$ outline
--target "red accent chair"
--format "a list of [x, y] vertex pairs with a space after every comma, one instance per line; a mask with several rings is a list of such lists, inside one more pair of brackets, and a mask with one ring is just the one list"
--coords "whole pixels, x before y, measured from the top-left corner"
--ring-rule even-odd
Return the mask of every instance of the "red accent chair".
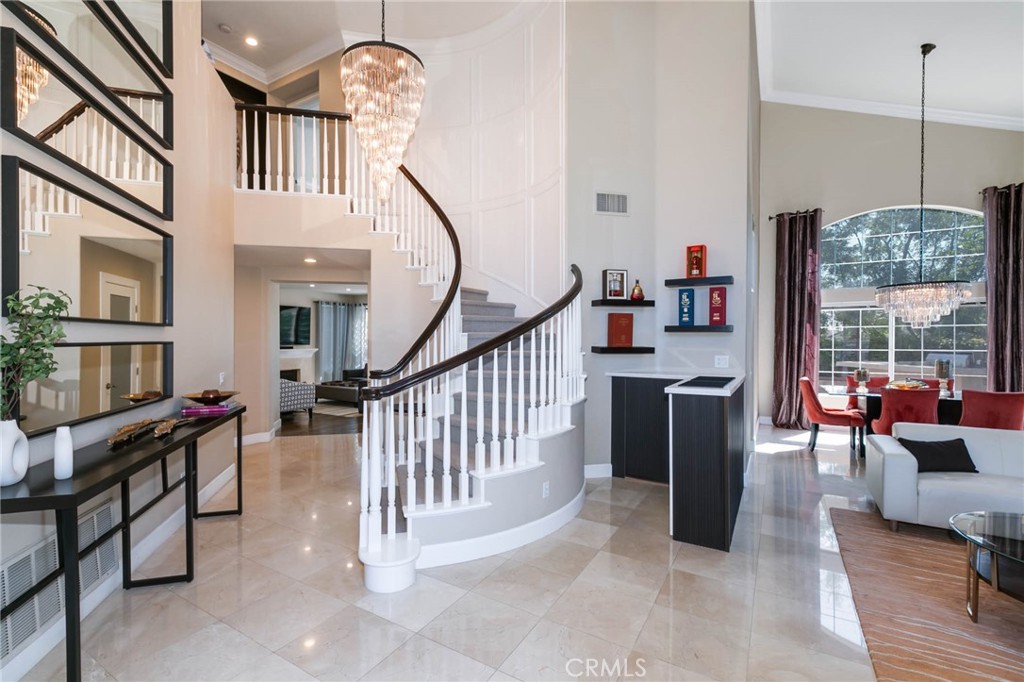
[[958, 425], [962, 426], [1011, 430], [1024, 430], [1024, 392], [993, 392], [965, 390], [962, 393], [962, 415]]
[[850, 427], [851, 449], [857, 449], [857, 435], [860, 434], [860, 450], [863, 454], [865, 421], [861, 414], [855, 410], [824, 408], [820, 402], [813, 384], [809, 378], [803, 376], [799, 382], [804, 409], [811, 424], [809, 447], [810, 451], [814, 451], [820, 424], [846, 426]]
[[892, 425], [897, 422], [908, 422], [932, 424], [938, 423], [938, 410], [939, 390], [930, 388], [913, 390], [890, 389], [884, 388], [881, 393], [881, 412], [879, 418], [872, 421], [871, 426], [873, 433], [877, 435], [891, 435]]
[[[879, 376], [877, 377], [870, 377], [866, 383], [869, 392], [877, 393], [877, 391], [871, 391], [871, 389], [880, 389], [887, 385], [890, 381], [889, 377], [885, 376]], [[846, 383], [848, 392], [855, 391], [858, 387], [858, 382], [854, 379], [853, 375], [846, 375]], [[848, 400], [847, 409], [858, 410], [858, 396], [850, 396]], [[859, 410], [862, 414], [864, 412]]]

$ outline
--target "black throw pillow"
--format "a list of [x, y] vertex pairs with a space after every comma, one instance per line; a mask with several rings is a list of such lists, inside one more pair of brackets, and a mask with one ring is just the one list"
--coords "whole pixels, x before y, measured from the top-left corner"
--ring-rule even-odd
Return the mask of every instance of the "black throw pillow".
[[945, 441], [919, 441], [902, 438], [897, 438], [898, 442], [918, 460], [918, 473], [931, 472], [957, 472], [978, 473], [963, 438]]

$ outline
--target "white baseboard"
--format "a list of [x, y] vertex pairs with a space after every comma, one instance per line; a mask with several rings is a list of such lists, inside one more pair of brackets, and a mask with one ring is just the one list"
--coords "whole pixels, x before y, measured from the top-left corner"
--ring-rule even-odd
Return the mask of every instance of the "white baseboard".
[[606, 478], [612, 476], [612, 466], [609, 462], [605, 464], [593, 464], [584, 466], [584, 475], [586, 479], [595, 478]]
[[422, 546], [416, 564], [416, 570], [470, 561], [512, 550], [551, 534], [576, 517], [585, 502], [585, 485], [574, 499], [561, 508], [544, 517], [520, 526], [489, 535], [444, 543]]
[[[21, 680], [54, 648], [64, 641], [65, 621], [62, 616], [18, 654], [3, 664], [3, 680]], [[133, 570], [155, 552], [157, 548], [174, 534], [184, 523], [184, 506], [180, 506], [167, 519], [135, 545], [132, 550], [132, 566]], [[106, 598], [117, 590], [123, 584], [120, 567], [80, 600], [80, 615], [83, 620]], [[233, 463], [199, 491], [199, 502], [200, 506], [209, 500], [234, 477], [235, 464]]]

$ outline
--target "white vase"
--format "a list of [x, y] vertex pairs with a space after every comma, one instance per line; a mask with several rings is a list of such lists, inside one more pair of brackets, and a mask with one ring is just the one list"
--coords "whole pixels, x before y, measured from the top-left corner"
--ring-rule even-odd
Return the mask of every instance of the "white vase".
[[54, 479], [61, 480], [69, 478], [73, 475], [74, 468], [73, 445], [70, 428], [66, 426], [57, 427], [54, 442]]
[[16, 420], [5, 420], [0, 423], [0, 486], [10, 485], [21, 481], [27, 471], [29, 460], [29, 450], [27, 438], [20, 429]]

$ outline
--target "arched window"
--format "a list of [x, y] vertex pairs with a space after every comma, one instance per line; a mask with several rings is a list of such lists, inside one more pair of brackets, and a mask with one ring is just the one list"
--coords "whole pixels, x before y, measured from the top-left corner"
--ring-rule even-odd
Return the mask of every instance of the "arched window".
[[874, 305], [874, 290], [876, 286], [918, 280], [920, 245], [920, 209], [914, 206], [873, 210], [835, 222], [822, 229], [820, 260], [820, 282], [822, 301], [819, 345], [820, 383], [824, 386], [845, 386], [845, 376], [860, 366], [869, 369], [873, 376], [888, 376], [892, 378], [933, 377], [935, 360], [951, 360], [956, 389], [985, 389], [987, 368], [986, 313], [984, 294], [985, 266], [985, 241], [983, 216], [977, 212], [947, 207], [925, 207], [924, 272], [925, 280], [962, 279], [974, 283], [972, 301], [925, 330], [915, 330]]

